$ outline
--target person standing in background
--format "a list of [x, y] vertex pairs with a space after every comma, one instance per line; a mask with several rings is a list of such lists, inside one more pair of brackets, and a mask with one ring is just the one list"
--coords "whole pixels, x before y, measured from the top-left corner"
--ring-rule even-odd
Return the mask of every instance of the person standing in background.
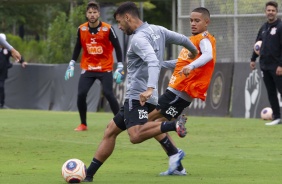
[[281, 116], [279, 102], [277, 95], [277, 89], [282, 96], [282, 24], [281, 19], [277, 18], [278, 10], [278, 3], [274, 1], [270, 1], [265, 4], [265, 13], [267, 20], [267, 22], [263, 24], [259, 31], [257, 36], [256, 41], [263, 41], [259, 53], [260, 55], [257, 54], [253, 51], [250, 64], [251, 69], [255, 69], [255, 62], [257, 57], [260, 56], [259, 62], [262, 73], [262, 75], [267, 91], [270, 104], [273, 111], [273, 121], [267, 123], [264, 125], [276, 125], [281, 124]]
[[[73, 54], [67, 70], [65, 74], [65, 80], [67, 80], [74, 75], [74, 70], [75, 62], [78, 58], [82, 47], [83, 51], [80, 65], [82, 70], [78, 86], [77, 106], [80, 116], [81, 124], [74, 131], [83, 131], [87, 130], [87, 120], [86, 122], [87, 106], [86, 99], [89, 91], [96, 79], [100, 80], [102, 85], [103, 93], [110, 105], [112, 111], [114, 115], [118, 113], [119, 109], [119, 105], [113, 91], [113, 73], [112, 75], [114, 61], [113, 54], [113, 49], [115, 49], [118, 62], [116, 72], [123, 70], [122, 53], [118, 38], [112, 26], [99, 20], [100, 14], [100, 8], [97, 2], [91, 1], [87, 4], [86, 13], [87, 22], [79, 26], [77, 33], [77, 39]], [[121, 83], [122, 81], [118, 79], [117, 83]]]
[[[8, 75], [8, 69], [12, 67], [13, 66], [11, 62], [10, 61], [10, 57], [12, 56], [12, 52], [10, 51], [2, 45], [6, 45], [5, 44], [1, 45], [0, 43], [0, 108], [3, 108], [5, 103], [5, 80], [7, 79]], [[19, 63], [20, 62], [24, 69], [27, 63], [25, 62], [24, 61], [23, 57], [20, 57]], [[6, 35], [2, 33], [1, 32], [0, 37], [1, 39], [6, 40]], [[19, 53], [16, 53], [16, 59], [18, 54]]]

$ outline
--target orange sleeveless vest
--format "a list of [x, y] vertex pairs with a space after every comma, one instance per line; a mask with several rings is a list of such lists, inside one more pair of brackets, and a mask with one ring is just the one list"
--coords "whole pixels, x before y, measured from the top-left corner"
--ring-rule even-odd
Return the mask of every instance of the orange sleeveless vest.
[[91, 34], [89, 31], [88, 22], [85, 23], [79, 26], [80, 30], [80, 39], [83, 50], [81, 61], [80, 65], [82, 69], [89, 71], [102, 72], [112, 71], [113, 69], [113, 65], [114, 61], [112, 53], [113, 51], [113, 46], [109, 39], [111, 25], [108, 24], [103, 22], [100, 28], [98, 28], [98, 32], [95, 34]]
[[169, 83], [169, 86], [175, 89], [180, 91], [184, 91], [190, 96], [194, 98], [198, 98], [204, 101], [205, 101], [206, 97], [206, 93], [208, 89], [212, 76], [216, 59], [216, 41], [214, 37], [209, 33], [207, 31], [200, 34], [194, 35], [189, 38], [192, 42], [197, 48], [200, 52], [200, 47], [199, 47], [201, 39], [208, 38], [210, 41], [212, 46], [213, 54], [213, 59], [204, 65], [198, 68], [193, 69], [189, 75], [187, 76], [178, 74], [179, 71], [185, 66], [191, 63], [195, 60], [200, 57], [202, 53], [200, 53], [193, 59], [188, 58], [188, 53], [189, 51], [185, 48], [182, 49], [178, 57], [177, 63]]

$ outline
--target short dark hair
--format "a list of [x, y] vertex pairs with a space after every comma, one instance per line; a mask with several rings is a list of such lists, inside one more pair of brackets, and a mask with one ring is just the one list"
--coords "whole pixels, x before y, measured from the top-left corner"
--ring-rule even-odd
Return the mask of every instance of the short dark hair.
[[210, 18], [210, 13], [208, 9], [203, 7], [197, 7], [199, 8], [194, 8], [196, 9], [192, 10], [192, 12], [196, 12], [200, 13], [209, 18]]
[[87, 11], [91, 8], [95, 9], [99, 11], [100, 11], [100, 7], [98, 3], [94, 1], [90, 1], [87, 5], [86, 10]]
[[123, 15], [127, 13], [131, 14], [132, 16], [140, 18], [139, 10], [138, 9], [135, 3], [129, 1], [122, 3], [117, 9], [114, 14], [115, 15], [113, 15], [115, 19], [117, 15]]
[[272, 6], [276, 8], [277, 11], [278, 9], [278, 3], [274, 1], [268, 1], [265, 5], [265, 7], [270, 6]]

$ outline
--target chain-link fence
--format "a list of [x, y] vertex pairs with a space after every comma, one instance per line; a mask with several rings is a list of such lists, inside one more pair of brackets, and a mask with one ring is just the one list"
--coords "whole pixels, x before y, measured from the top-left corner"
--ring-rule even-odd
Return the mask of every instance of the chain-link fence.
[[[210, 33], [216, 37], [217, 41], [217, 62], [249, 62], [252, 53], [252, 49], [259, 29], [266, 20], [264, 12], [265, 8], [265, 3], [269, 0], [178, 0], [178, 14], [177, 19], [178, 23], [177, 26], [178, 32], [182, 33], [188, 36], [191, 35], [189, 15], [193, 9], [200, 6], [205, 7], [210, 11], [211, 17], [211, 22], [208, 29]], [[281, 8], [281, 1], [278, 1], [278, 8]]]

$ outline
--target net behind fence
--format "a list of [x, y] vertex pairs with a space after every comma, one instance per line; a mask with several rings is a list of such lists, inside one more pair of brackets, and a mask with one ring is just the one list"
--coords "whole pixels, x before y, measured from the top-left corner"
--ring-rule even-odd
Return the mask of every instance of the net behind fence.
[[[208, 31], [215, 36], [217, 40], [217, 62], [249, 62], [252, 53], [252, 49], [259, 29], [266, 20], [264, 12], [266, 0], [178, 0], [177, 31], [187, 36], [191, 36], [189, 15], [194, 8], [201, 6], [206, 7], [210, 11], [211, 17], [211, 22]], [[279, 6], [278, 8], [281, 8], [281, 2], [277, 1]]]

